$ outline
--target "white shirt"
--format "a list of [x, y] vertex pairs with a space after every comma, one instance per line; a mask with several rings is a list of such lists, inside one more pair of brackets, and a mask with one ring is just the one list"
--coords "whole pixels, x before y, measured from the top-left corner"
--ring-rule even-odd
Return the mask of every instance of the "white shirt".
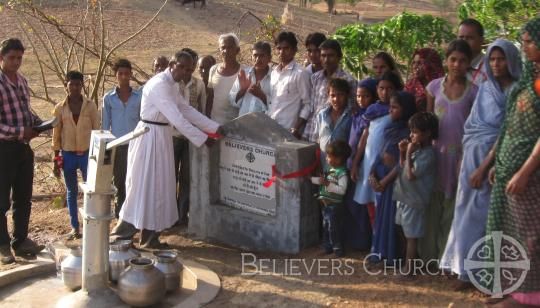
[[170, 70], [166, 70], [150, 79], [145, 86], [143, 90], [143, 102], [149, 102], [141, 105], [141, 119], [158, 122], [169, 123], [177, 130], [199, 148], [206, 141], [207, 135], [203, 132], [215, 132], [220, 125], [212, 121], [200, 113], [187, 102], [179, 93], [179, 84], [173, 80]]
[[298, 116], [306, 120], [311, 113], [311, 108], [310, 99], [311, 89], [310, 74], [293, 60], [287, 66], [282, 69], [278, 66], [272, 71], [271, 76], [272, 93], [269, 108], [269, 116], [282, 126], [288, 130], [295, 126]]
[[308, 66], [306, 66], [305, 70], [311, 75], [312, 75], [316, 72], [313, 71], [313, 64], [310, 63]]
[[[231, 105], [239, 109], [239, 116], [249, 113], [254, 112], [267, 112], [268, 108], [266, 107], [270, 104], [271, 94], [271, 73], [272, 71], [270, 67], [267, 73], [260, 82], [260, 86], [262, 91], [266, 96], [266, 104], [257, 97], [250, 93], [246, 91], [244, 95], [240, 99], [236, 100], [237, 95], [240, 91], [240, 86], [239, 79], [237, 78], [229, 94], [229, 101]], [[244, 69], [248, 78], [252, 84], [256, 84], [255, 68], [252, 67]]]
[[487, 74], [486, 76], [484, 62], [485, 54], [482, 52], [474, 58], [471, 62], [471, 66], [472, 70], [467, 71], [467, 79], [473, 83], [478, 86], [487, 79]]

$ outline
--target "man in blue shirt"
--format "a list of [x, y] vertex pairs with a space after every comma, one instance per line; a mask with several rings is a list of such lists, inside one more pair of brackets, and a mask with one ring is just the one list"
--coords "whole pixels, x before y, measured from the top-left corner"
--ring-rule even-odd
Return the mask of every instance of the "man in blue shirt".
[[[140, 90], [133, 89], [130, 85], [130, 80], [132, 76], [132, 67], [130, 61], [126, 59], [119, 59], [114, 63], [113, 68], [117, 81], [116, 87], [105, 94], [103, 99], [102, 112], [102, 129], [111, 131], [114, 136], [119, 137], [124, 135], [134, 130], [140, 119], [140, 110], [142, 94]], [[128, 145], [118, 146], [116, 151], [113, 172], [113, 182], [117, 190], [117, 197], [115, 211], [116, 219], [118, 217], [121, 207], [124, 201], [126, 192], [125, 185], [127, 162]]]

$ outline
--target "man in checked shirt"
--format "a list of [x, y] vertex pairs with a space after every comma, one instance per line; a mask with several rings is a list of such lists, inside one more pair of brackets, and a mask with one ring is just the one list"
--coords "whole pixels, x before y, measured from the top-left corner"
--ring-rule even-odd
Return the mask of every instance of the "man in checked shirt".
[[[30, 93], [27, 81], [18, 71], [21, 65], [24, 52], [24, 48], [20, 40], [12, 38], [0, 42], [0, 194], [0, 262], [4, 264], [13, 263], [15, 259], [11, 251], [11, 247], [17, 256], [35, 255], [45, 247], [38, 245], [27, 237], [29, 220], [31, 211], [31, 204], [33, 177], [34, 154], [29, 145], [30, 140], [40, 134], [32, 127], [42, 122], [29, 108]], [[13, 235], [11, 239], [8, 232], [6, 214], [12, 205]]]

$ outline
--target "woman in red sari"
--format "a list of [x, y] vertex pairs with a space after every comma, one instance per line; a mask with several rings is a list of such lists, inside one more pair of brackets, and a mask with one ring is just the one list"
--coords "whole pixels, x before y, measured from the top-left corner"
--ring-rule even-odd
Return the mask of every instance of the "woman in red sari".
[[411, 63], [410, 74], [410, 78], [405, 85], [404, 90], [414, 95], [418, 111], [426, 111], [426, 92], [425, 87], [433, 80], [444, 76], [444, 71], [441, 58], [437, 51], [431, 48], [422, 48], [416, 50], [413, 55], [413, 59]]

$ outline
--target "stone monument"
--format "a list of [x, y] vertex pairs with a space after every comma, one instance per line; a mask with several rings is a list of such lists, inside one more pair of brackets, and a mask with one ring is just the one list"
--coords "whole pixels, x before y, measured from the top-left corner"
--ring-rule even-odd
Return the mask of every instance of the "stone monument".
[[302, 176], [285, 179], [277, 177], [274, 183], [266, 188], [264, 184], [273, 174], [273, 167], [281, 176], [312, 168], [316, 161], [316, 145], [298, 140], [289, 132], [263, 113], [250, 113], [223, 125], [226, 135], [212, 147], [190, 148], [191, 172], [191, 185], [189, 222], [188, 231], [199, 237], [212, 239], [240, 248], [259, 251], [270, 251], [286, 253], [298, 253], [301, 248], [318, 243], [319, 235], [319, 207], [314, 199], [309, 176]]

